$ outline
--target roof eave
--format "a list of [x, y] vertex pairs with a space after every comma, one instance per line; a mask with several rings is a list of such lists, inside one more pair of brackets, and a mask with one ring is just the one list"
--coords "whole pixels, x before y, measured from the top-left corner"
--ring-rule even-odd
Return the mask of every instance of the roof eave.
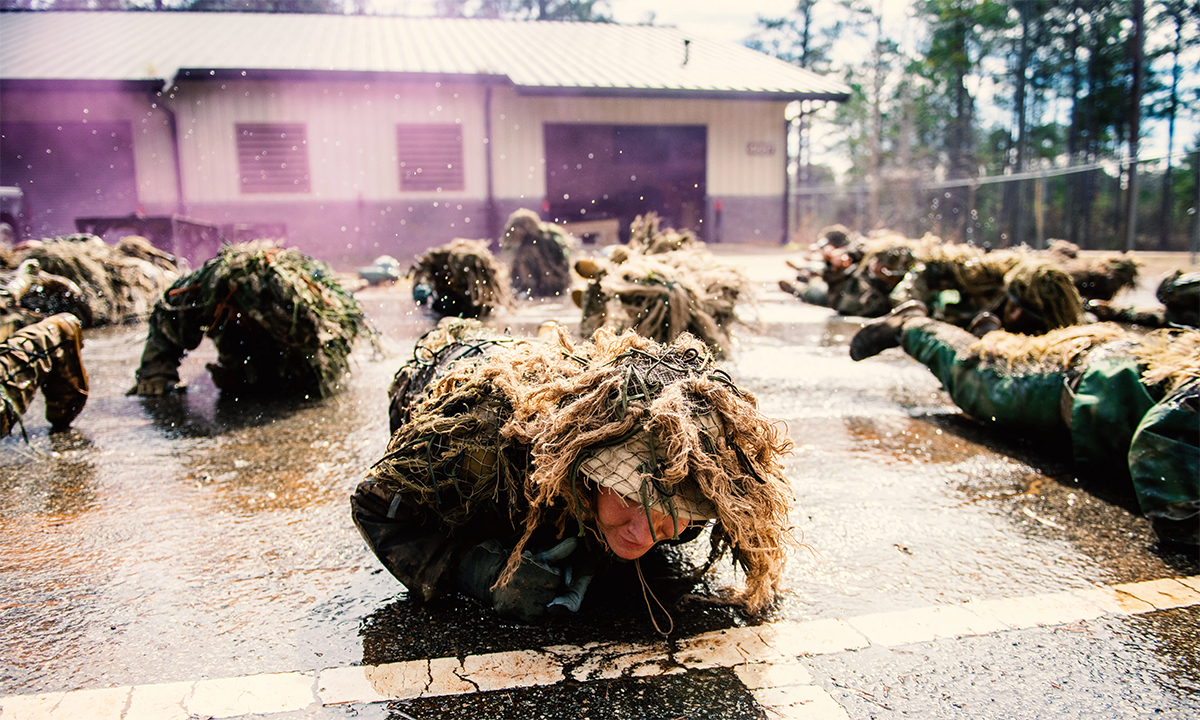
[[382, 82], [386, 81], [451, 82], [464, 84], [507, 85], [512, 83], [506, 75], [489, 73], [412, 72], [275, 69], [188, 68], [180, 68], [174, 79], [175, 84], [183, 80], [193, 81], [220, 80], [294, 81], [298, 80], [315, 81], [363, 81]]
[[802, 100], [844, 102], [850, 99], [850, 93], [771, 90], [730, 90], [679, 88], [565, 87], [528, 86], [515, 85], [515, 90], [519, 95], [534, 96], [644, 98], [675, 99], [720, 99], [789, 101]]
[[120, 90], [140, 93], [160, 91], [164, 85], [164, 80], [157, 78], [117, 80], [106, 79], [52, 78], [0, 78], [0, 86], [9, 91], [103, 91]]

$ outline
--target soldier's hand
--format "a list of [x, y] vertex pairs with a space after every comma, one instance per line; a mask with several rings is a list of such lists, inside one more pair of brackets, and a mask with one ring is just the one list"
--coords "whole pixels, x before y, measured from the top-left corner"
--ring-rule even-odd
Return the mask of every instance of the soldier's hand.
[[139, 396], [161, 396], [170, 393], [178, 393], [186, 391], [186, 386], [180, 384], [173, 378], [165, 376], [154, 376], [149, 378], [139, 379], [135, 387], [130, 390], [129, 394], [135, 394]]
[[556, 597], [547, 605], [547, 610], [553, 617], [568, 617], [579, 610], [584, 595], [594, 576], [586, 575], [572, 578], [569, 568], [566, 579], [567, 583], [567, 591], [563, 594]]
[[527, 551], [523, 552], [521, 562], [507, 584], [496, 587], [492, 592], [493, 607], [501, 617], [526, 622], [534, 622], [543, 618], [547, 613], [547, 608], [564, 590], [564, 570], [556, 566], [570, 556], [579, 543], [577, 538], [569, 537], [548, 550], [534, 554]]

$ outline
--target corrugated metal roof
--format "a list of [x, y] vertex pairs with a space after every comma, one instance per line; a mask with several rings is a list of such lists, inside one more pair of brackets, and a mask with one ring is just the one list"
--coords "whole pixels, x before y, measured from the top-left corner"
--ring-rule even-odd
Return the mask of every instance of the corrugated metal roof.
[[849, 89], [838, 82], [733, 43], [690, 37], [675, 28], [611, 24], [365, 16], [156, 12], [29, 12], [0, 14], [0, 79], [18, 80], [174, 81], [179, 70], [398, 73], [424, 73], [507, 78], [520, 92], [553, 93], [721, 95], [745, 94], [797, 98], [843, 99]]

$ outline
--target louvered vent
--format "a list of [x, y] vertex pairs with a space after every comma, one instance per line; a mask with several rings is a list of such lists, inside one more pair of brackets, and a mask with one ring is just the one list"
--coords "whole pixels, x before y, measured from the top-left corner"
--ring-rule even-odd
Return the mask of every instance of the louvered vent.
[[243, 193], [309, 193], [311, 189], [306, 136], [306, 126], [301, 123], [265, 123], [261, 124], [236, 124], [239, 174]]
[[435, 191], [440, 189], [447, 191], [464, 189], [462, 132], [457, 124], [406, 124], [397, 126], [397, 141], [400, 175], [400, 186], [402, 191]]

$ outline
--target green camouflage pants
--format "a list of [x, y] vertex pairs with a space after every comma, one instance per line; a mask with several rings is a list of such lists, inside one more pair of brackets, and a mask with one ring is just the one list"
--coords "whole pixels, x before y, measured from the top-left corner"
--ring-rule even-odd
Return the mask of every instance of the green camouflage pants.
[[1036, 437], [1069, 437], [1077, 475], [1115, 474], [1128, 475], [1142, 510], [1162, 541], [1200, 545], [1200, 380], [1193, 379], [1164, 397], [1163, 389], [1143, 385], [1138, 361], [1126, 353], [1102, 345], [1092, 350], [1084, 364], [1069, 376], [1065, 368], [1046, 367], [1036, 371], [1012, 372], [999, 363], [986, 364], [966, 350], [976, 339], [966, 331], [936, 320], [923, 319], [906, 321], [902, 337], [903, 350], [933, 371], [956, 404], [969, 415]]
[[38, 389], [42, 390], [46, 404], [46, 417], [54, 431], [65, 429], [83, 408], [88, 396], [88, 379], [80, 357], [83, 340], [80, 321], [73, 314], [61, 313], [21, 329], [0, 344], [0, 434], [7, 436], [14, 425], [19, 423]]

